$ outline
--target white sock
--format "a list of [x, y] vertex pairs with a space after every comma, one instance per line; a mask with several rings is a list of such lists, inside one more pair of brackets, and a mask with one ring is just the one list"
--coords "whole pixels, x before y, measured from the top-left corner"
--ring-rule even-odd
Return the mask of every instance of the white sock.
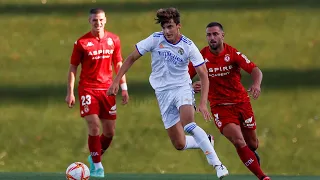
[[192, 135], [195, 141], [202, 150], [206, 156], [209, 164], [214, 166], [222, 164], [217, 155], [207, 136], [206, 132], [203, 129], [196, 125], [197, 124], [193, 122], [188, 124], [184, 127], [184, 130], [188, 133]]
[[190, 136], [186, 135], [186, 143], [184, 149], [184, 150], [189, 149], [198, 149], [200, 148], [196, 141], [195, 140], [193, 136]]
[[96, 170], [102, 168], [103, 168], [102, 163], [100, 162], [98, 163], [94, 163], [94, 165]]

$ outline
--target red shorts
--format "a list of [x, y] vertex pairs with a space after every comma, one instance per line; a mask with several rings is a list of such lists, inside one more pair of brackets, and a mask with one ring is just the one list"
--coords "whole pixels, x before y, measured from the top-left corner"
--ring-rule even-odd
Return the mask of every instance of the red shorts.
[[250, 102], [243, 102], [245, 103], [240, 103], [229, 105], [218, 105], [211, 107], [211, 111], [213, 115], [214, 121], [221, 133], [225, 125], [232, 123], [239, 125], [243, 128], [255, 130], [256, 128], [256, 124], [253, 111]]
[[116, 101], [115, 96], [108, 96], [107, 94], [107, 90], [101, 90], [89, 89], [79, 88], [79, 94], [78, 92], [80, 104], [80, 113], [81, 117], [85, 117], [85, 116], [93, 114], [97, 114], [101, 119], [115, 120], [116, 118]]

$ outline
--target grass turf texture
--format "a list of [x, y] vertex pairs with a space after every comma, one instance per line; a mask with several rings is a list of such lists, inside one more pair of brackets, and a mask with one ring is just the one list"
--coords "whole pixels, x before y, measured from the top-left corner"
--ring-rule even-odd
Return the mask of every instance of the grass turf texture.
[[[320, 162], [319, 148], [320, 128], [319, 116], [320, 94], [319, 90], [320, 64], [319, 56], [320, 36], [318, 19], [320, 3], [316, 1], [272, 1], [262, 0], [257, 3], [251, 0], [237, 1], [172, 1], [172, 3], [157, 1], [98, 1], [94, 4], [90, 1], [48, 1], [44, 4], [37, 0], [15, 1], [3, 0], [0, 4], [1, 41], [0, 66], [0, 93], [1, 97], [0, 112], [0, 172], [64, 172], [67, 166], [75, 161], [85, 162], [88, 154], [85, 122], [79, 117], [78, 102], [74, 109], [68, 109], [64, 101], [66, 89], [66, 76], [73, 44], [76, 39], [89, 30], [87, 15], [88, 8], [100, 6], [106, 9], [108, 17], [107, 29], [120, 35], [124, 58], [134, 49], [134, 44], [154, 31], [162, 30], [154, 22], [155, 10], [161, 7], [176, 6], [181, 10], [183, 28], [182, 32], [196, 43], [199, 49], [206, 45], [205, 34], [205, 26], [212, 21], [219, 21], [225, 26], [226, 42], [234, 46], [259, 65], [264, 73], [261, 98], [252, 102], [257, 121], [260, 144], [259, 152], [262, 158], [262, 167], [266, 173], [282, 175], [319, 175], [318, 166]], [[150, 72], [150, 54], [136, 62], [127, 75], [131, 102], [126, 106], [118, 106], [117, 132], [111, 147], [103, 158], [103, 164], [107, 173], [214, 173], [212, 167], [208, 166], [206, 160], [201, 151], [191, 151], [177, 152], [172, 146], [163, 127], [154, 94], [148, 82], [148, 76]], [[197, 123], [216, 138], [216, 149], [221, 159], [229, 169], [231, 174], [250, 174], [237, 157], [233, 146], [219, 133], [213, 123], [205, 123], [200, 115], [196, 115]], [[249, 76], [243, 75], [246, 88], [250, 85]], [[0, 176], [10, 178], [11, 174], [1, 174]]]
[[[163, 175], [157, 174], [108, 174], [104, 177], [109, 180], [151, 180], [149, 179], [156, 180], [211, 180], [216, 178], [216, 177], [212, 175], [194, 174], [183, 175], [179, 174], [161, 174]], [[51, 180], [64, 179], [65, 175], [61, 173], [0, 173], [0, 177], [7, 180], [16, 180], [20, 179], [27, 180], [36, 179], [47, 180]], [[272, 176], [272, 180], [315, 180], [319, 178], [315, 176], [279, 176], [278, 176]], [[256, 178], [252, 176], [243, 175], [239, 175], [237, 176], [233, 175], [225, 178], [223, 179], [228, 180], [255, 180]], [[90, 180], [93, 179], [102, 179], [100, 178], [90, 178]]]

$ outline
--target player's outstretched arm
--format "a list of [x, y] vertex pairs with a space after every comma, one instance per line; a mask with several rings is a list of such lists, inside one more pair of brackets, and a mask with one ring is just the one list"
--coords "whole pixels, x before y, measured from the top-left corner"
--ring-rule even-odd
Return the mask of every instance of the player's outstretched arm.
[[209, 82], [207, 69], [205, 64], [203, 64], [195, 68], [196, 71], [200, 79], [201, 85], [201, 96], [200, 103], [198, 107], [198, 111], [200, 111], [203, 115], [205, 119], [206, 120], [210, 120], [212, 119], [211, 115], [208, 110], [207, 108], [207, 104], [209, 88]]
[[75, 103], [74, 88], [75, 81], [76, 77], [77, 70], [77, 66], [70, 64], [68, 75], [67, 93], [66, 99], [65, 100], [68, 105], [69, 108], [72, 108], [73, 107]]
[[253, 98], [256, 99], [260, 96], [261, 90], [261, 84], [263, 76], [262, 72], [258, 67], [254, 67], [252, 70], [251, 75], [253, 82], [251, 86], [248, 90], [248, 92], [250, 92]]
[[116, 76], [113, 82], [108, 91], [108, 95], [116, 95], [119, 89], [119, 83], [121, 79], [133, 64], [133, 63], [141, 57], [140, 53], [139, 53], [136, 48], [125, 60], [119, 71]]

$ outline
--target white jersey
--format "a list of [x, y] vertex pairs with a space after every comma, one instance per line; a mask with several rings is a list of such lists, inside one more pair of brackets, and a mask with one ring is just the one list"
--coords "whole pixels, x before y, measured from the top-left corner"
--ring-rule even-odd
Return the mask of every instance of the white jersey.
[[173, 89], [177, 87], [185, 86], [189, 86], [192, 82], [188, 73], [188, 65], [190, 60], [195, 67], [202, 65], [204, 62], [203, 58], [199, 50], [193, 42], [193, 41], [182, 35], [182, 36], [178, 43], [174, 44], [167, 41], [162, 32], [155, 32], [147, 38], [141, 41], [136, 44], [136, 48], [141, 56], [148, 52], [151, 52], [151, 60], [152, 72], [149, 78], [150, 83], [154, 90], [159, 91]]

